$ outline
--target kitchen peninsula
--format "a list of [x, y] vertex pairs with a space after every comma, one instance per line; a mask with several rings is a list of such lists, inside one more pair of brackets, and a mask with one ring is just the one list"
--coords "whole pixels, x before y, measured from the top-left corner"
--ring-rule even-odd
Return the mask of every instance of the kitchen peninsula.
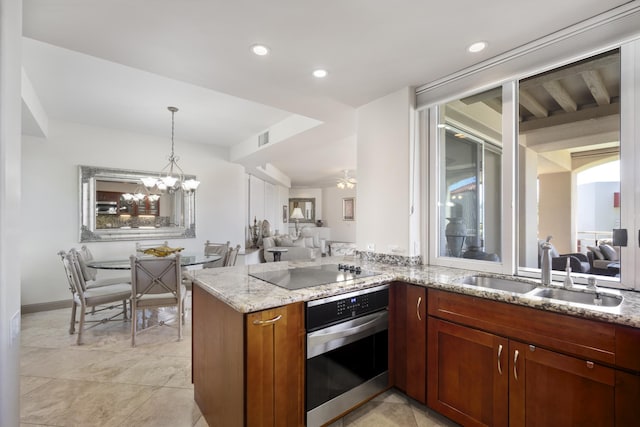
[[[192, 271], [193, 286], [193, 375], [195, 399], [210, 425], [240, 426], [269, 425], [305, 425], [305, 302], [390, 283], [389, 320], [389, 386], [393, 386], [462, 424], [523, 425], [534, 416], [563, 414], [574, 420], [586, 415], [597, 425], [626, 425], [640, 416], [635, 404], [640, 396], [640, 294], [624, 291], [624, 302], [618, 307], [592, 309], [579, 305], [459, 283], [461, 278], [476, 273], [459, 269], [423, 266], [409, 267], [363, 262], [354, 257], [329, 257], [313, 261], [285, 262]], [[347, 281], [288, 291], [249, 275], [257, 273], [347, 262], [381, 274]], [[466, 367], [484, 376], [466, 391], [467, 398], [479, 393], [480, 408], [467, 407], [465, 402], [441, 393], [446, 370], [456, 368], [470, 360], [475, 361]], [[585, 412], [537, 410], [538, 406], [554, 400], [566, 405], [569, 398]], [[523, 392], [524, 383], [535, 384], [536, 377], [552, 381], [549, 389]], [[421, 342], [417, 351], [406, 351], [414, 341]], [[421, 336], [407, 339], [407, 331], [416, 331]], [[409, 374], [404, 370], [416, 367], [420, 375]], [[447, 360], [438, 360], [438, 354], [448, 354]], [[420, 323], [416, 330], [410, 322]]]

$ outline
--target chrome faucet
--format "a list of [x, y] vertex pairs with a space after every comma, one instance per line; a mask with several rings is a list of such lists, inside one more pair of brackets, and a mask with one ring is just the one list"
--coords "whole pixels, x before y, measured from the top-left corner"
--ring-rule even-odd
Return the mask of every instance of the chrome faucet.
[[589, 278], [588, 276], [587, 283], [588, 283], [586, 289], [595, 293], [598, 294], [599, 292], [597, 285], [597, 281], [596, 277], [592, 276], [590, 276]]
[[551, 236], [548, 236], [545, 242], [544, 241], [541, 245], [542, 252], [541, 257], [541, 282], [543, 286], [547, 286], [551, 285], [551, 250], [552, 246], [550, 242]]

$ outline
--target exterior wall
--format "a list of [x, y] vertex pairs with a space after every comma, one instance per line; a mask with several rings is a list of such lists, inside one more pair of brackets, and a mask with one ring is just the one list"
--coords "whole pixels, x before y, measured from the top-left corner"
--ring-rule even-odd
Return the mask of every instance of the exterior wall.
[[357, 153], [358, 175], [357, 198], [358, 220], [356, 226], [357, 245], [359, 250], [367, 250], [379, 253], [406, 255], [410, 254], [410, 128], [414, 91], [409, 88], [405, 88], [376, 100], [359, 108], [357, 114]]
[[[166, 139], [108, 129], [50, 120], [48, 139], [23, 136], [22, 175], [23, 179], [21, 211], [22, 305], [68, 300], [70, 296], [60, 260], [56, 255], [58, 251], [80, 246], [78, 234], [78, 165], [98, 166], [149, 171], [158, 171], [164, 166], [169, 146]], [[180, 158], [179, 163], [186, 173], [194, 174], [201, 182], [196, 199], [196, 239], [169, 239], [169, 245], [184, 247], [186, 252], [199, 252], [203, 250], [204, 241], [231, 241], [233, 245], [245, 243], [245, 175], [242, 166], [224, 161], [226, 152], [211, 146], [176, 141], [176, 151]], [[91, 242], [86, 244], [97, 258], [125, 258], [134, 253], [135, 242]], [[100, 276], [107, 277], [111, 272], [100, 271]], [[39, 268], [33, 268], [35, 259]]]
[[553, 235], [552, 243], [559, 253], [563, 253], [572, 252], [572, 242], [570, 230], [574, 230], [575, 226], [572, 221], [572, 180], [570, 172], [563, 172], [541, 175], [539, 177], [540, 194], [539, 205], [539, 230], [538, 234], [539, 238], [543, 240], [549, 235]]

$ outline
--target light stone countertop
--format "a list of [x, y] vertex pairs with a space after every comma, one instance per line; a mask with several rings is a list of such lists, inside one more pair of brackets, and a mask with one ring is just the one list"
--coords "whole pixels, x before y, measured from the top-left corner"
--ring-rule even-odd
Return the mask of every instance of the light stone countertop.
[[[601, 288], [602, 293], [616, 293], [624, 296], [624, 301], [617, 307], [589, 307], [584, 305], [469, 285], [454, 283], [463, 277], [478, 273], [468, 270], [435, 266], [419, 266], [409, 267], [362, 261], [358, 257], [346, 256], [323, 257], [313, 261], [289, 261], [241, 266], [190, 270], [189, 273], [194, 282], [204, 290], [239, 312], [248, 313], [276, 307], [296, 302], [303, 302], [366, 288], [394, 281], [400, 281], [430, 288], [450, 291], [497, 301], [501, 301], [553, 312], [640, 328], [640, 292], [616, 290]], [[297, 290], [288, 290], [249, 276], [252, 273], [338, 263], [354, 264], [382, 274], [349, 281], [311, 287]], [[539, 284], [539, 280], [518, 278], [518, 280]], [[479, 273], [485, 276], [510, 277], [492, 274]]]

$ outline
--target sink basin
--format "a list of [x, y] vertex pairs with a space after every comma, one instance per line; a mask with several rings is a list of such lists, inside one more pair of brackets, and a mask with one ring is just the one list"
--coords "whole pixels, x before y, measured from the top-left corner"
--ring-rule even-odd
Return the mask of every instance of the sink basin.
[[600, 297], [600, 303], [596, 302], [595, 297], [596, 295], [592, 292], [586, 292], [557, 288], [539, 288], [529, 294], [529, 295], [582, 304], [593, 306], [616, 307], [622, 303], [624, 297], [617, 295], [605, 294], [601, 292], [597, 293]]
[[535, 284], [521, 281], [506, 279], [482, 276], [476, 275], [464, 277], [459, 283], [464, 284], [499, 290], [518, 293], [526, 293], [531, 291], [538, 286]]

